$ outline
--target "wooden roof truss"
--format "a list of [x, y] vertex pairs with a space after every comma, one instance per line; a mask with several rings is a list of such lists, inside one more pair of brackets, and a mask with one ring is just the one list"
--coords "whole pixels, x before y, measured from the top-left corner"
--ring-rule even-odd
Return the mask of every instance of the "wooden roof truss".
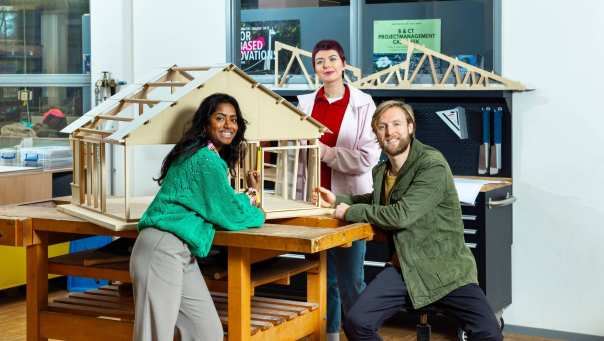
[[[500, 90], [523, 91], [527, 89], [522, 83], [507, 79], [496, 74], [427, 48], [421, 45], [402, 39], [401, 43], [407, 47], [405, 61], [369, 75], [362, 77], [360, 69], [346, 65], [346, 69], [351, 71], [355, 77], [351, 79], [345, 74], [345, 78], [347, 82], [361, 89], [389, 89], [412, 90]], [[275, 86], [281, 87], [285, 85], [288, 74], [295, 59], [300, 65], [308, 84], [312, 89], [320, 86], [317, 78], [312, 82], [304, 67], [300, 56], [310, 57], [312, 53], [276, 41], [275, 46]], [[282, 49], [290, 50], [292, 54], [283, 75], [279, 76], [278, 61], [278, 52]]]

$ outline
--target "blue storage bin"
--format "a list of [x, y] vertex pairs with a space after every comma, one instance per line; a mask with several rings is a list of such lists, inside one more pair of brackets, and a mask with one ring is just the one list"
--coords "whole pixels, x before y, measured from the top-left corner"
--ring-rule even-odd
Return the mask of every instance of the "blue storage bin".
[[[67, 281], [67, 289], [71, 292], [80, 292], [94, 289], [108, 284], [108, 280], [102, 280], [90, 278], [85, 278], [73, 276], [68, 276]], [[99, 248], [111, 242], [113, 237], [109, 236], [94, 236], [73, 241], [70, 242], [70, 253]]]

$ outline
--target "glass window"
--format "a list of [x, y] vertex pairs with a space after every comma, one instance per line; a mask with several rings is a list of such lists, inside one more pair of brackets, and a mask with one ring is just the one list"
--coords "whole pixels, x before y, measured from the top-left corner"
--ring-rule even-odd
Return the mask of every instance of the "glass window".
[[[246, 73], [253, 75], [269, 75], [266, 80], [262, 77], [258, 77], [263, 82], [270, 83], [274, 74], [274, 42], [278, 41], [310, 51], [319, 40], [326, 39], [338, 40], [348, 55], [350, 47], [350, 1], [343, 1], [301, 0], [297, 1], [275, 0], [241, 0], [240, 31], [241, 51], [240, 66]], [[279, 55], [279, 69], [284, 70], [289, 59], [290, 54]], [[313, 69], [309, 58], [304, 58], [305, 67], [311, 74]], [[291, 68], [290, 74], [302, 74], [297, 64]]]
[[58, 131], [83, 114], [83, 100], [84, 92], [90, 92], [90, 87], [34, 87], [30, 88], [0, 87], [0, 137], [68, 137]]
[[[493, 70], [493, 0], [461, 0], [439, 1], [421, 1], [413, 0], [401, 1], [367, 0], [363, 10], [363, 24], [362, 43], [363, 74], [368, 74], [399, 63], [405, 60], [406, 56], [404, 52], [406, 48], [398, 43], [401, 37], [405, 38], [487, 70]], [[413, 57], [410, 62], [415, 62]]]
[[45, 73], [56, 74], [85, 73], [83, 69], [83, 35], [82, 26], [83, 15], [89, 12], [89, 0], [53, 1], [38, 1], [0, 0], [0, 74], [36, 74]]

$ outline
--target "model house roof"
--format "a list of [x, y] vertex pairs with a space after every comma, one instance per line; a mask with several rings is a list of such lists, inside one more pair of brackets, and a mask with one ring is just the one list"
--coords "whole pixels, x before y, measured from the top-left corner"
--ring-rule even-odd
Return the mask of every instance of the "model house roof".
[[232, 64], [207, 67], [183, 67], [173, 66], [154, 71], [141, 82], [128, 86], [66, 127], [63, 132], [82, 138], [101, 140], [107, 143], [122, 144], [175, 144], [188, 128], [195, 112], [204, 98], [216, 92], [226, 93], [236, 98], [240, 106], [242, 113], [248, 124], [245, 137], [249, 141], [265, 141], [307, 139], [316, 139], [329, 130], [325, 126], [299, 110], [283, 98], [256, 81]]

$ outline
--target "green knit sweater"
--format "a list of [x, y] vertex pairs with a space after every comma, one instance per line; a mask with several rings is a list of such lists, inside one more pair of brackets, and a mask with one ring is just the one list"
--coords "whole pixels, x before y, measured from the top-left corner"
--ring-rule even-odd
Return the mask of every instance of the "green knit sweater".
[[207, 255], [214, 237], [215, 229], [240, 230], [252, 227], [260, 227], [264, 222], [264, 215], [261, 210], [250, 204], [249, 197], [243, 193], [236, 193], [230, 185], [227, 176], [227, 165], [216, 152], [204, 147], [191, 156], [174, 162], [170, 167], [158, 193], [139, 221], [138, 230], [151, 227], [172, 233], [187, 243], [192, 253], [196, 256], [203, 257]]

